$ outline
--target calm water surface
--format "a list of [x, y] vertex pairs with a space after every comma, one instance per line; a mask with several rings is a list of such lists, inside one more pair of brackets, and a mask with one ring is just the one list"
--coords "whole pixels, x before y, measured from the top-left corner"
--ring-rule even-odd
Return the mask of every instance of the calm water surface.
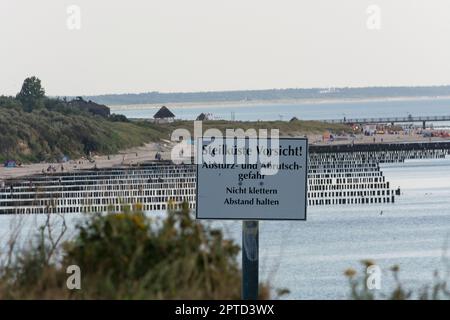
[[[247, 121], [264, 120], [288, 120], [295, 116], [300, 119], [307, 120], [339, 119], [348, 118], [393, 117], [406, 117], [410, 114], [414, 116], [437, 116], [450, 115], [450, 99], [426, 99], [395, 101], [334, 102], [318, 103], [277, 103], [257, 104], [249, 105], [244, 103], [240, 104], [222, 105], [215, 103], [210, 105], [192, 106], [185, 107], [167, 105], [172, 111], [178, 119], [194, 120], [201, 113], [212, 113], [215, 118], [226, 120], [232, 119], [233, 115], [235, 120]], [[156, 106], [135, 105], [131, 105], [126, 107], [120, 106], [113, 106], [112, 112], [126, 115], [131, 118], [152, 118], [158, 109]]]
[[[386, 272], [382, 278], [382, 288], [390, 288], [393, 283], [388, 271], [389, 267], [396, 264], [400, 266], [402, 279], [412, 288], [417, 288], [431, 282], [433, 270], [442, 270], [447, 266], [443, 261], [444, 248], [450, 234], [450, 160], [412, 161], [403, 166], [392, 166], [383, 170], [393, 186], [402, 186], [402, 195], [395, 204], [366, 206], [361, 205], [320, 207], [309, 208], [308, 221], [295, 223], [287, 222], [264, 222], [260, 224], [262, 274], [276, 286], [290, 288], [291, 294], [287, 297], [298, 299], [345, 299], [348, 295], [348, 285], [343, 273], [346, 268], [351, 267], [359, 269], [361, 259], [373, 259]], [[238, 223], [230, 224], [222, 223], [235, 237], [239, 237], [240, 227]]]

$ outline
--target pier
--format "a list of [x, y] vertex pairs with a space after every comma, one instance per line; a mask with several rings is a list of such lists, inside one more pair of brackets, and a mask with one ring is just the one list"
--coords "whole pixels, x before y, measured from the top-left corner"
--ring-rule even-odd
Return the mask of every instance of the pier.
[[410, 115], [406, 117], [391, 117], [369, 118], [348, 118], [338, 119], [318, 120], [323, 122], [335, 124], [350, 124], [348, 125], [357, 124], [377, 124], [388, 123], [393, 125], [396, 123], [422, 123], [422, 128], [425, 129], [426, 127], [426, 122], [441, 122], [443, 121], [450, 122], [450, 116], [414, 116]]
[[[195, 209], [196, 179], [196, 166], [192, 164], [176, 165], [169, 161], [151, 161], [138, 165], [109, 168], [75, 170], [77, 171], [34, 175], [2, 181], [0, 185], [0, 214], [73, 213], [112, 212], [123, 212], [128, 210], [159, 211], [180, 207], [181, 203], [188, 202], [190, 209]], [[450, 141], [436, 142], [360, 144], [336, 145], [310, 145], [308, 164], [308, 206], [337, 205], [354, 205], [393, 204], [400, 191], [393, 188], [382, 172], [381, 163], [401, 163], [408, 159], [443, 159], [450, 153]], [[245, 192], [240, 190], [229, 190], [233, 193]]]
[[64, 173], [40, 174], [24, 178], [7, 180], [0, 188], [0, 214], [41, 213], [80, 213], [103, 212], [123, 212], [129, 210], [155, 211], [179, 208], [183, 202], [187, 202], [192, 210], [195, 205], [195, 168], [191, 165], [176, 165], [168, 161], [161, 161], [149, 163], [134, 167], [107, 168], [94, 170], [81, 170]]
[[359, 144], [335, 145], [309, 145], [309, 152], [310, 156], [309, 163], [309, 188], [310, 196], [308, 200], [310, 205], [345, 204], [394, 203], [396, 192], [386, 180], [380, 167], [381, 163], [401, 163], [408, 159], [443, 159], [450, 153], [450, 141], [437, 142]]
[[384, 152], [407, 151], [423, 151], [430, 150], [428, 151], [439, 150], [450, 150], [450, 141], [435, 141], [427, 142], [429, 141], [415, 142], [403, 142], [381, 143], [336, 144], [322, 145], [309, 145], [309, 153], [335, 153], [372, 152]]

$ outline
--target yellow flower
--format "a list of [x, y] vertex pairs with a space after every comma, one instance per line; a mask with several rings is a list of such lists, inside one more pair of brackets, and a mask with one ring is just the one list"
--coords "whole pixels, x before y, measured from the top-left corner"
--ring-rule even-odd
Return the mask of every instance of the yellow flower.
[[132, 219], [136, 226], [140, 228], [141, 229], [145, 229], [145, 225], [143, 216], [139, 215], [134, 215], [133, 214]]
[[391, 271], [396, 272], [398, 272], [400, 268], [398, 265], [395, 265], [391, 267]]
[[125, 219], [126, 215], [122, 213], [114, 215], [115, 218], [119, 220], [121, 220]]
[[367, 268], [373, 265], [375, 265], [375, 262], [373, 260], [367, 259], [366, 260], [362, 260], [361, 263], [365, 265], [366, 267]]
[[143, 205], [141, 203], [137, 203], [133, 205], [134, 209], [134, 211], [136, 211], [141, 212], [143, 209]]
[[356, 275], [356, 271], [354, 269], [350, 268], [349, 268], [345, 270], [344, 275], [350, 278], [351, 278]]

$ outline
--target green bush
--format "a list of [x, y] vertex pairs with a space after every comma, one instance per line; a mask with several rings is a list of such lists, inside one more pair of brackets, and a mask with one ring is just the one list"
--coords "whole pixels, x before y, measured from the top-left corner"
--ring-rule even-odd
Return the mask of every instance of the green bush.
[[128, 148], [159, 140], [162, 134], [159, 130], [138, 124], [128, 122], [126, 117], [119, 115], [114, 115], [109, 118], [104, 115], [109, 114], [109, 108], [79, 99], [68, 102], [64, 99], [46, 97], [40, 80], [35, 77], [28, 77], [24, 82], [20, 91], [15, 98], [11, 97], [0, 96], [0, 162], [10, 159], [19, 160], [23, 162], [57, 161], [64, 155], [76, 158], [94, 153], [103, 154], [116, 153], [121, 149]]
[[[224, 238], [222, 232], [195, 221], [191, 216], [186, 204], [182, 210], [176, 211], [169, 211], [165, 219], [152, 219], [139, 212], [118, 214], [94, 215], [78, 226], [75, 238], [60, 245], [59, 260], [52, 257], [57, 250], [52, 249], [43, 236], [39, 236], [38, 244], [22, 252], [11, 266], [0, 269], [0, 298], [13, 299], [20, 298], [37, 299], [240, 299], [241, 271], [236, 259], [240, 249], [232, 240]], [[70, 265], [78, 265], [81, 270], [81, 290], [67, 290], [66, 285], [67, 274], [64, 269]], [[268, 286], [261, 284], [261, 298], [268, 298]]]
[[161, 133], [154, 129], [133, 123], [117, 122], [112, 122], [99, 116], [85, 114], [67, 113], [43, 109], [26, 112], [20, 109], [0, 107], [0, 161], [11, 159], [21, 160], [25, 162], [48, 161], [53, 161], [60, 159], [62, 155], [69, 155], [72, 159], [87, 155], [89, 152], [101, 154], [117, 153], [119, 150], [159, 140]]

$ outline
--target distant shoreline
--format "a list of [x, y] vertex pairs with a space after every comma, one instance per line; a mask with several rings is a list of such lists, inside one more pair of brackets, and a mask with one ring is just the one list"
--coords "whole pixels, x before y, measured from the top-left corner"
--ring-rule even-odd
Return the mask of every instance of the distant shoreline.
[[204, 108], [211, 107], [218, 108], [222, 107], [239, 106], [246, 107], [272, 105], [274, 104], [278, 105], [307, 104], [322, 104], [345, 103], [360, 103], [371, 102], [410, 101], [443, 100], [450, 99], [450, 96], [419, 96], [415, 97], [407, 96], [401, 97], [386, 97], [364, 98], [351, 98], [307, 99], [286, 99], [264, 100], [238, 101], [221, 101], [199, 102], [188, 102], [184, 103], [180, 102], [170, 103], [154, 103], [132, 104], [108, 105], [112, 112], [120, 110], [136, 110], [155, 109], [165, 105], [169, 107], [180, 108]]
[[163, 142], [149, 142], [142, 146], [133, 147], [122, 150], [114, 154], [106, 155], [95, 155], [92, 157], [95, 162], [90, 162], [85, 156], [62, 163], [54, 162], [42, 162], [25, 164], [21, 166], [10, 168], [0, 166], [0, 181], [4, 180], [13, 179], [41, 174], [49, 174], [53, 173], [52, 171], [48, 172], [46, 168], [53, 167], [59, 172], [71, 172], [81, 170], [92, 170], [96, 168], [109, 168], [127, 166], [138, 163], [154, 160], [157, 152], [161, 153], [166, 159], [171, 155], [167, 150], [167, 143]]
[[[104, 168], [125, 167], [154, 160], [156, 153], [160, 153], [165, 160], [170, 160], [172, 148], [171, 142], [166, 140], [148, 143], [142, 146], [122, 150], [117, 153], [108, 155], [97, 155], [92, 158], [96, 161], [91, 162], [85, 157], [68, 161], [64, 163], [48, 162], [25, 164], [19, 167], [8, 168], [0, 166], [0, 181], [5, 181], [13, 179], [26, 179], [26, 177], [42, 174], [51, 174], [55, 172], [45, 170], [49, 167], [54, 167], [57, 172], [70, 172], [82, 170], [91, 170]], [[362, 134], [358, 134], [353, 138], [348, 134], [344, 140], [328, 141], [323, 141], [322, 134], [311, 133], [307, 135], [310, 144], [319, 146], [330, 145], [370, 144], [375, 143], [379, 144], [388, 143], [396, 143], [400, 144], [407, 143], [434, 142], [441, 142], [450, 141], [450, 139], [437, 137], [427, 138], [420, 135], [414, 134], [389, 135], [387, 134], [371, 136], [366, 136]], [[297, 134], [293, 136], [304, 136]], [[64, 166], [64, 171], [60, 170]]]

